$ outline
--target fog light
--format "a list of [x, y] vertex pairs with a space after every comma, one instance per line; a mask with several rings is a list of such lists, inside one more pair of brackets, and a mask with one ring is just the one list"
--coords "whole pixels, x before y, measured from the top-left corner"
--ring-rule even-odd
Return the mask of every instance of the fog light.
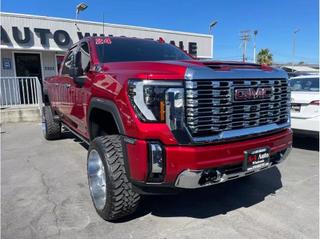
[[149, 153], [151, 168], [151, 173], [154, 174], [161, 174], [163, 171], [164, 162], [162, 146], [156, 143], [150, 143], [149, 146]]

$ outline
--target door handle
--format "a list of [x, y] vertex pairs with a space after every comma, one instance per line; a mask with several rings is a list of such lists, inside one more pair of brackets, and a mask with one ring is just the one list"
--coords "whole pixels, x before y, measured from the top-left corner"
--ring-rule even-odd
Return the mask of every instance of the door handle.
[[57, 86], [60, 84], [56, 83], [53, 85]]
[[67, 88], [70, 88], [71, 86], [71, 84], [65, 84], [63, 85]]

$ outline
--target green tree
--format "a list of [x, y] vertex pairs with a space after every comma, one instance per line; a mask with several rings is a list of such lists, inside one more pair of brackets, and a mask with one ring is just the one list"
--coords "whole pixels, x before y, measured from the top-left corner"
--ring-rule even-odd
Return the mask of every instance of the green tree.
[[257, 56], [257, 60], [259, 64], [261, 64], [272, 65], [273, 57], [273, 56], [270, 52], [270, 50], [266, 48], [267, 49], [261, 49], [258, 54]]

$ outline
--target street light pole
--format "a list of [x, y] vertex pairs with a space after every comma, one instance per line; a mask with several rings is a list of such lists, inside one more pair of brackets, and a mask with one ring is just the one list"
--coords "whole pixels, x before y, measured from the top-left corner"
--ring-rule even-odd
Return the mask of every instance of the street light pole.
[[257, 29], [256, 31], [255, 29], [253, 33], [254, 33], [254, 41], [253, 56], [253, 62], [256, 63], [256, 37], [258, 33]]
[[82, 2], [83, 3], [78, 4], [76, 7], [75, 23], [76, 26], [78, 31], [80, 30], [77, 24], [78, 17], [80, 12], [85, 10], [86, 8], [87, 10], [88, 5]]
[[[218, 22], [216, 21], [212, 21], [210, 25], [209, 26], [209, 35], [213, 34], [212, 33], [212, 30], [216, 25]], [[213, 57], [213, 40], [212, 42], [212, 59]]]
[[292, 72], [294, 71], [293, 67], [294, 67], [295, 56], [296, 40], [296, 35], [300, 30], [301, 29], [297, 29], [293, 31], [293, 36], [292, 51]]

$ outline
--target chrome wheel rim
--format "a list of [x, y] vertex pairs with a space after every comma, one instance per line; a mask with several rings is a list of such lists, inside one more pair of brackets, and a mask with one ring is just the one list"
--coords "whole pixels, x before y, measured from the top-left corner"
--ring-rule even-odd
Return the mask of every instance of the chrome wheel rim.
[[99, 153], [95, 150], [94, 149], [90, 151], [88, 158], [88, 164], [87, 169], [89, 185], [90, 193], [96, 208], [101, 211], [104, 208], [106, 200], [106, 180], [104, 166]]
[[43, 119], [42, 125], [41, 126], [43, 135], [46, 135], [46, 123]]

